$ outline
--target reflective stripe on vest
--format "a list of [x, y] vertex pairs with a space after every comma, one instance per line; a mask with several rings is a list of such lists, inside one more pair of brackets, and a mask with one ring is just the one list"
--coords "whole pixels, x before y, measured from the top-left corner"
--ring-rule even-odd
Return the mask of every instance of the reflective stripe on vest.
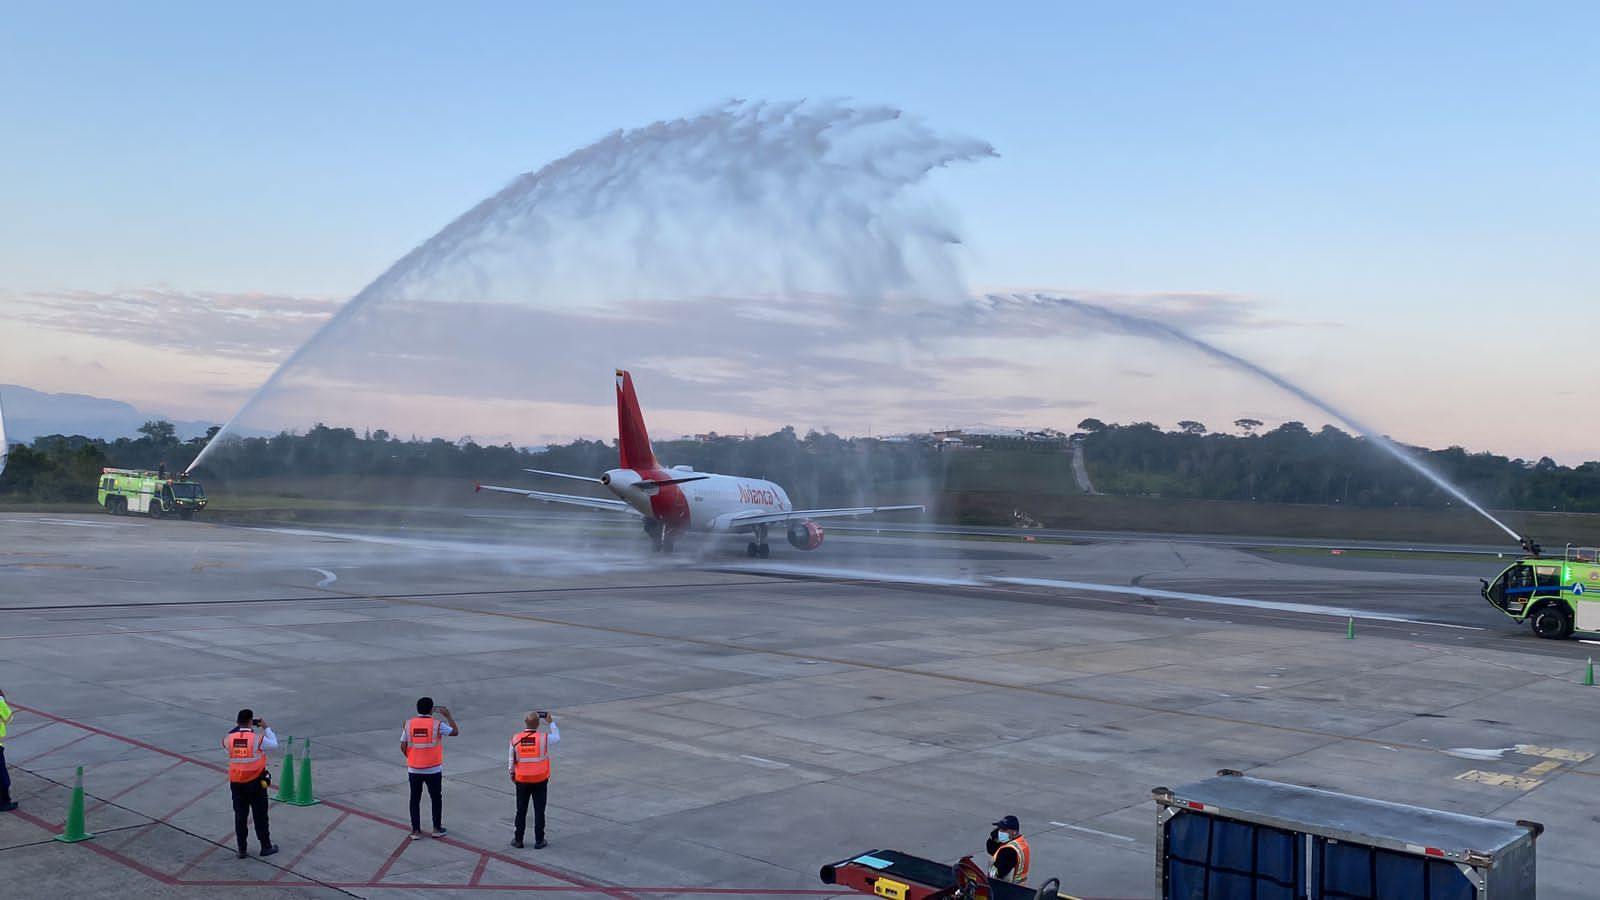
[[1008, 847], [1013, 849], [1016, 853], [1018, 860], [1017, 864], [1008, 877], [1002, 880], [1021, 885], [1026, 883], [1029, 870], [1030, 856], [1030, 849], [1026, 841], [1022, 836], [1018, 835], [1010, 841], [998, 847], [992, 857], [990, 872], [991, 877], [997, 877], [997, 862], [1000, 852]]
[[512, 751], [514, 764], [513, 773], [514, 780], [520, 783], [535, 783], [546, 781], [550, 774], [547, 735], [539, 732], [526, 730], [512, 737]]
[[259, 779], [266, 772], [268, 765], [266, 752], [260, 748], [262, 736], [253, 731], [236, 731], [226, 734], [223, 740], [223, 747], [227, 754], [229, 780], [233, 783], [246, 783]]
[[409, 768], [423, 769], [442, 765], [443, 755], [440, 721], [431, 717], [419, 716], [407, 721], [408, 746], [407, 761]]

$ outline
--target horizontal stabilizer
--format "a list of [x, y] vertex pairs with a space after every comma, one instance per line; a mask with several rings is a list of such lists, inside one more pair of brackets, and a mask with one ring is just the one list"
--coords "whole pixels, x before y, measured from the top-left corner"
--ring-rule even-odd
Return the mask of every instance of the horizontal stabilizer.
[[519, 495], [536, 501], [576, 506], [608, 511], [638, 513], [632, 507], [620, 500], [615, 499], [588, 497], [481, 484], [475, 484], [475, 492], [484, 490]]
[[588, 482], [597, 484], [602, 483], [599, 478], [587, 476], [543, 470], [529, 468], [525, 468], [523, 471], [538, 475]]

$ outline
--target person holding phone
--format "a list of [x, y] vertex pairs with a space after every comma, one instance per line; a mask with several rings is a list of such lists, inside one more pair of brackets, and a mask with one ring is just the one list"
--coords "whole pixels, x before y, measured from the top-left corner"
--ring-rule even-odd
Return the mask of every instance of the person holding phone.
[[[409, 807], [412, 841], [422, 838], [420, 823], [420, 800], [422, 791], [425, 786], [430, 798], [434, 838], [442, 838], [448, 833], [442, 823], [442, 784], [443, 738], [460, 733], [449, 708], [442, 706], [435, 707], [432, 697], [421, 697], [416, 704], [417, 716], [407, 720], [402, 733], [401, 749], [407, 760], [409, 788]], [[436, 708], [443, 721], [433, 718]]]
[[550, 772], [549, 747], [560, 739], [560, 731], [548, 711], [531, 711], [524, 718], [525, 729], [512, 736], [508, 756], [509, 773], [516, 790], [516, 810], [512, 845], [517, 848], [523, 848], [529, 800], [533, 801], [535, 815], [534, 832], [535, 840], [534, 849], [544, 849], [547, 845], [545, 838], [545, 813]]
[[260, 843], [260, 856], [265, 857], [278, 853], [278, 847], [270, 840], [268, 787], [270, 780], [267, 752], [280, 746], [271, 728], [246, 707], [237, 713], [235, 726], [223, 738], [222, 745], [227, 757], [229, 779], [233, 805], [238, 859], [247, 858], [248, 820], [253, 815], [256, 835]]

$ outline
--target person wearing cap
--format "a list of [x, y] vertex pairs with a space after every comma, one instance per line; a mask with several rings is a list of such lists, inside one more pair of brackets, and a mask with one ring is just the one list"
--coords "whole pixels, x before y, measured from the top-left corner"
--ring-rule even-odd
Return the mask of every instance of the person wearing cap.
[[1022, 885], [1026, 884], [1030, 860], [1030, 849], [1026, 840], [1021, 834], [1019, 821], [1015, 815], [1007, 815], [994, 823], [986, 844], [986, 851], [992, 857], [988, 875], [994, 879]]

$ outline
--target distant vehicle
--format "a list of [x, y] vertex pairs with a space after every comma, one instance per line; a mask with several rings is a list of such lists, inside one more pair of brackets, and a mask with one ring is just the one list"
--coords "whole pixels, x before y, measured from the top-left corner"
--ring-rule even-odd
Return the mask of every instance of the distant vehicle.
[[604, 486], [615, 498], [591, 497], [479, 484], [474, 489], [516, 494], [535, 500], [640, 515], [654, 552], [671, 552], [677, 538], [690, 531], [727, 535], [748, 535], [747, 556], [765, 558], [769, 556], [768, 531], [772, 526], [784, 527], [789, 545], [810, 552], [823, 543], [823, 531], [816, 519], [840, 517], [857, 517], [892, 511], [923, 511], [923, 506], [913, 505], [797, 510], [781, 485], [763, 479], [695, 472], [690, 466], [662, 467], [655, 458], [629, 372], [619, 369], [615, 372], [619, 433], [619, 466], [597, 477], [528, 469], [533, 474], [587, 482]]
[[202, 485], [184, 475], [172, 476], [161, 470], [141, 470], [106, 467], [102, 469], [97, 495], [97, 503], [110, 514], [123, 515], [134, 513], [156, 518], [174, 514], [185, 520], [192, 519], [208, 502]]
[[1600, 632], [1600, 548], [1576, 547], [1568, 543], [1561, 559], [1539, 555], [1537, 544], [1531, 546], [1532, 555], [1520, 559], [1506, 568], [1492, 581], [1480, 579], [1482, 597], [1517, 622], [1528, 622], [1535, 634], [1544, 638], [1564, 640], [1575, 632]]

